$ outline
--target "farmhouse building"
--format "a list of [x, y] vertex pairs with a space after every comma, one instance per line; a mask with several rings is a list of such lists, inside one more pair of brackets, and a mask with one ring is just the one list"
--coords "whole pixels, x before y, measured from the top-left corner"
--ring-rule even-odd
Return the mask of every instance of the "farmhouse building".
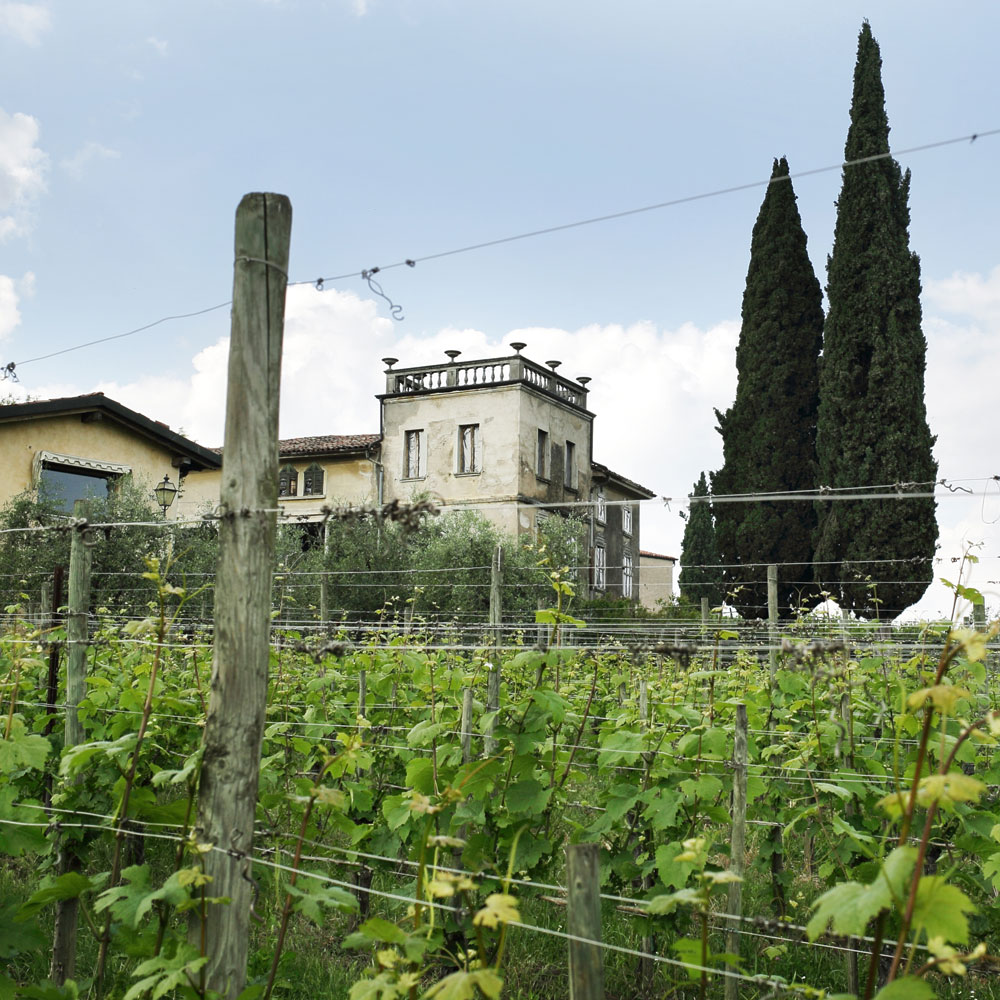
[[[515, 535], [533, 534], [544, 517], [573, 515], [585, 525], [592, 593], [640, 599], [640, 501], [653, 497], [653, 492], [592, 459], [594, 414], [587, 408], [589, 378], [569, 379], [557, 374], [558, 361], [540, 365], [521, 355], [522, 344], [513, 344], [514, 355], [461, 363], [453, 350], [444, 364], [396, 369], [397, 359], [385, 358], [385, 392], [378, 395], [381, 427], [377, 433], [301, 437], [279, 441], [279, 505], [303, 523], [322, 521], [322, 507], [337, 504], [379, 504], [426, 495], [451, 508], [474, 508], [504, 532]], [[0, 504], [25, 490], [40, 487], [63, 498], [67, 511], [75, 498], [107, 489], [126, 474], [150, 488], [168, 475], [181, 489], [168, 515], [176, 519], [193, 518], [218, 504], [222, 455], [98, 393], [90, 395], [0, 407], [0, 455], [7, 471], [0, 486]]]

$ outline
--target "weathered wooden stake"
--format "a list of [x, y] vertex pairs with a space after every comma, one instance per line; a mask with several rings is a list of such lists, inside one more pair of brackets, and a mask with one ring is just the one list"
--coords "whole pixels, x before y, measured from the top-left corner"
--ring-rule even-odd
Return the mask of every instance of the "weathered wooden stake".
[[775, 686], [778, 660], [777, 644], [778, 640], [778, 589], [777, 565], [767, 565], [767, 585], [768, 619], [769, 624], [768, 635], [770, 682], [772, 694]]
[[502, 624], [502, 584], [504, 561], [503, 545], [497, 545], [491, 564], [491, 577], [489, 607], [489, 621], [492, 632], [492, 668], [488, 671], [486, 712], [493, 716], [488, 726], [484, 746], [485, 755], [490, 756], [496, 753], [498, 745], [492, 734], [496, 726], [496, 714], [500, 708]]
[[[640, 950], [643, 954], [639, 961], [639, 970], [640, 984], [644, 995], [650, 992], [655, 974], [655, 962], [646, 956], [652, 954], [655, 946], [655, 941], [652, 933], [645, 933], [640, 940]], [[649, 714], [648, 681], [644, 675], [639, 682], [639, 715], [640, 731], [644, 733], [649, 729]], [[653, 753], [644, 753], [643, 757], [646, 770], [645, 774], [647, 781], [654, 758]], [[642, 881], [642, 886], [645, 891], [652, 887], [652, 875], [645, 875]]]
[[[734, 766], [732, 812], [732, 827], [729, 871], [743, 879], [745, 871], [745, 843], [747, 799], [748, 739], [748, 726], [746, 705], [741, 703], [736, 706], [736, 720], [733, 762]], [[737, 955], [740, 951], [740, 931], [739, 920], [742, 916], [742, 882], [731, 882], [728, 887], [728, 901], [727, 912], [732, 917], [728, 924], [726, 936], [726, 952]], [[728, 976], [725, 983], [725, 1000], [738, 1000], [738, 979]]]
[[289, 200], [281, 195], [257, 193], [244, 196], [236, 213], [234, 284], [225, 435], [220, 497], [223, 516], [219, 524], [219, 558], [216, 582], [214, 655], [210, 699], [203, 739], [204, 753], [198, 797], [198, 840], [215, 846], [205, 857], [205, 871], [211, 878], [211, 896], [230, 898], [231, 904], [210, 904], [204, 928], [195, 911], [190, 928], [192, 940], [208, 957], [204, 987], [234, 999], [244, 989], [249, 941], [249, 916], [253, 890], [251, 852], [267, 694], [272, 578], [275, 548], [278, 471], [278, 413], [285, 296], [292, 211]]
[[[837, 760], [841, 757], [841, 744], [846, 745], [846, 763], [848, 770], [854, 771], [854, 740], [850, 690], [845, 690], [841, 696], [840, 711], [843, 728], [843, 741], [839, 740], [835, 748]], [[857, 939], [849, 936], [847, 944], [850, 950], [845, 953], [847, 991], [856, 995], [859, 993], [859, 973], [858, 966]], [[853, 801], [845, 804], [845, 818], [850, 820], [854, 813]]]
[[[86, 695], [86, 684], [93, 543], [92, 534], [85, 529], [74, 529], [71, 539], [67, 625], [67, 665], [65, 733], [65, 746], [74, 746], [82, 742], [83, 734], [76, 708]], [[87, 518], [90, 514], [90, 505], [85, 501], [76, 501], [74, 505], [74, 517]]]
[[[47, 709], [49, 716], [43, 734], [48, 735], [54, 729], [58, 697], [59, 661], [60, 644], [53, 641], [49, 643], [49, 651], [47, 685]], [[52, 631], [59, 625], [59, 612], [63, 599], [64, 566], [60, 565], [54, 568], [49, 594], [47, 626]], [[47, 774], [47, 788], [51, 789], [51, 774]]]
[[[93, 542], [86, 529], [73, 529], [71, 542], [66, 623], [66, 633], [68, 649], [65, 706], [64, 747], [77, 746], [83, 739], [83, 730], [78, 715], [78, 706], [85, 696], [86, 684]], [[75, 976], [76, 945], [78, 925], [78, 899], [56, 901], [50, 978], [59, 985]], [[61, 845], [59, 875], [79, 870], [80, 862], [72, 846], [64, 841]], [[77, 519], [90, 517], [90, 504], [82, 500], [74, 502], [73, 514]]]
[[473, 699], [473, 691], [471, 687], [463, 689], [463, 699], [461, 723], [461, 739], [463, 763], [468, 763], [471, 759], [472, 731]]
[[359, 685], [358, 708], [358, 714], [362, 717], [366, 717], [367, 682], [367, 677], [366, 670], [363, 668], [359, 670]]
[[569, 1000], [604, 1000], [604, 972], [603, 965], [600, 896], [599, 844], [577, 844], [566, 847], [568, 892], [567, 921], [569, 934], [586, 940], [569, 942]]
[[[320, 617], [322, 630], [324, 634], [328, 634], [330, 630], [329, 623], [328, 575], [324, 572], [320, 578]], [[328, 521], [324, 521], [323, 528], [324, 571], [326, 568], [325, 560], [329, 552], [329, 537], [328, 533], [329, 525]]]
[[973, 618], [974, 626], [977, 631], [985, 631], [986, 625], [986, 614], [985, 603], [979, 603], [973, 604]]

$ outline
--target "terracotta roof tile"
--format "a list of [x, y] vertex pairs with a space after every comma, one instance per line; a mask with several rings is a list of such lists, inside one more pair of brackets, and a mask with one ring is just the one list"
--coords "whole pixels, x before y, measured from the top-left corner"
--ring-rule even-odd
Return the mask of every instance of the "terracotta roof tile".
[[653, 552], [651, 551], [640, 549], [639, 553], [640, 557], [644, 557], [667, 560], [676, 563], [677, 561], [677, 557]]
[[282, 457], [297, 455], [315, 455], [360, 450], [380, 442], [381, 434], [354, 434], [352, 435], [324, 435], [294, 438], [279, 440], [279, 453]]

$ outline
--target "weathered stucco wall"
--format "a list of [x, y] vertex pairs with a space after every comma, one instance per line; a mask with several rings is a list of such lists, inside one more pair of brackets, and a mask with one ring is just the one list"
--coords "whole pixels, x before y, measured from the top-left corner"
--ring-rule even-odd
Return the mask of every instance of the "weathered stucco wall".
[[[542, 394], [525, 388], [519, 394], [518, 439], [519, 468], [517, 489], [522, 496], [553, 504], [572, 503], [588, 498], [591, 480], [591, 416]], [[546, 432], [548, 453], [545, 457], [545, 476], [539, 476], [539, 430]], [[534, 511], [528, 506], [520, 511], [520, 530], [534, 531]], [[574, 444], [574, 454], [571, 486], [567, 487], [565, 456], [567, 442]], [[567, 513], [574, 508], [563, 508]]]
[[39, 418], [4, 425], [0, 437], [0, 503], [5, 503], [18, 494], [35, 487], [33, 466], [36, 454], [45, 451], [87, 460], [125, 465], [131, 468], [134, 482], [149, 490], [167, 474], [176, 485], [179, 471], [172, 465], [173, 452], [108, 419], [83, 422], [79, 414]]
[[673, 577], [675, 562], [672, 558], [656, 555], [640, 555], [641, 583], [639, 590], [639, 599], [642, 606], [655, 611], [660, 601], [669, 602], [673, 599]]

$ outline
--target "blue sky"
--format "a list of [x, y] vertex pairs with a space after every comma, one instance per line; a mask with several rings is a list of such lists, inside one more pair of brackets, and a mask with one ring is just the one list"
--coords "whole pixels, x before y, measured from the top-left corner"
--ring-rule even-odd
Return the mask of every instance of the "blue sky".
[[[242, 194], [253, 189], [283, 192], [293, 200], [292, 279], [337, 275], [561, 223], [765, 179], [775, 156], [787, 155], [793, 172], [839, 163], [846, 135], [857, 31], [867, 16], [880, 43], [893, 146], [903, 148], [998, 128], [994, 48], [1000, 13], [993, 3], [905, 3], [724, 3], [432, 0], [202, 0], [198, 2], [0, 2], [0, 362], [19, 361], [227, 300], [231, 290], [233, 213]], [[752, 227], [764, 190], [755, 189], [394, 270], [379, 276], [406, 319], [396, 323], [357, 277], [290, 295], [282, 434], [376, 431], [382, 355], [413, 363], [436, 360], [447, 346], [475, 356], [522, 338], [532, 358], [561, 357], [566, 374], [594, 376], [595, 457], [666, 496], [683, 496], [700, 473], [721, 463], [711, 407], [727, 407], [735, 389], [734, 350]], [[1000, 362], [1000, 210], [994, 194], [1000, 136], [901, 157], [913, 171], [911, 245], [922, 257], [929, 407], [942, 475], [969, 479], [994, 475], [996, 402], [984, 376]], [[114, 343], [20, 366], [21, 392], [45, 396], [101, 389], [208, 444], [220, 444], [227, 309]], [[988, 543], [980, 583], [1000, 577], [999, 499], [942, 500], [942, 556], [955, 555], [963, 539]], [[824, 282], [840, 178], [836, 170], [794, 181], [814, 266]], [[644, 547], [677, 554], [682, 526], [674, 507], [644, 510]], [[940, 594], [925, 609], [946, 610]]]

